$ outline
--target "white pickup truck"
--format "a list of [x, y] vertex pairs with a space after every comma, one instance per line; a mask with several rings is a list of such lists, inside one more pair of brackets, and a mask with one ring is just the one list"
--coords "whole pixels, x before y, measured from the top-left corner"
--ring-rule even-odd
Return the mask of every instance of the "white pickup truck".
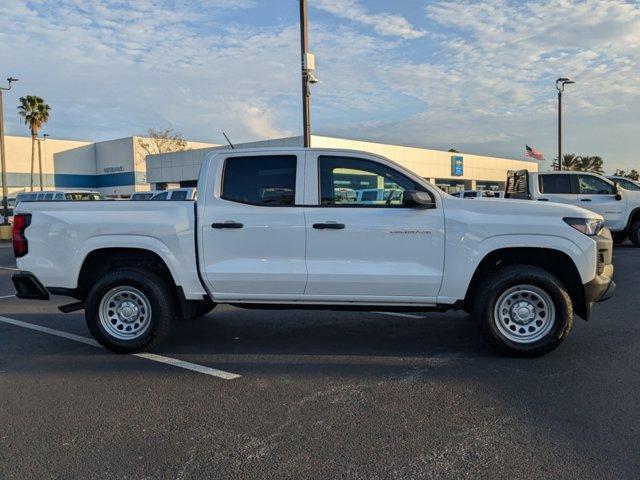
[[[363, 152], [322, 149], [250, 149], [215, 152], [206, 157], [200, 171], [197, 202], [21, 202], [13, 226], [14, 249], [20, 271], [12, 276], [19, 298], [48, 299], [50, 294], [71, 296], [78, 301], [60, 308], [63, 312], [84, 309], [88, 329], [101, 344], [115, 352], [137, 352], [151, 349], [166, 336], [173, 319], [203, 315], [218, 303], [250, 308], [294, 308], [408, 311], [441, 311], [461, 308], [475, 316], [493, 345], [505, 353], [520, 356], [539, 356], [557, 347], [567, 337], [575, 314], [587, 320], [593, 303], [608, 298], [613, 292], [612, 240], [601, 216], [574, 206], [523, 201], [487, 200], [469, 201], [453, 197], [388, 159]], [[344, 190], [381, 189], [403, 193], [364, 202], [339, 193]]]
[[618, 187], [616, 180], [612, 180], [597, 174], [586, 172], [568, 171], [530, 172], [523, 170], [509, 173], [505, 197], [510, 198], [553, 202], [579, 206], [602, 215], [605, 221], [605, 226], [610, 229], [615, 243], [622, 243], [628, 237], [636, 247], [640, 247], [640, 191]]

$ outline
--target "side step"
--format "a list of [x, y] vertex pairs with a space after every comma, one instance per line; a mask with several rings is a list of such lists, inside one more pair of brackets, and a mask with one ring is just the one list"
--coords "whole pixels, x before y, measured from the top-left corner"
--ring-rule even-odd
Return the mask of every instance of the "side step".
[[85, 308], [85, 302], [81, 301], [77, 302], [76, 302], [60, 306], [57, 308], [63, 313], [70, 313], [75, 311], [82, 310]]

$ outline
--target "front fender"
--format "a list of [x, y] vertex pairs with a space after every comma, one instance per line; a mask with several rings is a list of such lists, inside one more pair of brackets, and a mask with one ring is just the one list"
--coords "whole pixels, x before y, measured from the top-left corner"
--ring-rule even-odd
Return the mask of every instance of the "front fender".
[[501, 234], [477, 240], [470, 236], [460, 238], [456, 241], [447, 241], [444, 273], [442, 286], [437, 303], [452, 304], [459, 300], [464, 299], [471, 280], [476, 270], [484, 258], [492, 252], [503, 249], [518, 248], [536, 248], [554, 250], [567, 255], [575, 265], [583, 284], [592, 280], [595, 276], [597, 259], [597, 244], [587, 236], [582, 235], [574, 240], [554, 235], [542, 234]]

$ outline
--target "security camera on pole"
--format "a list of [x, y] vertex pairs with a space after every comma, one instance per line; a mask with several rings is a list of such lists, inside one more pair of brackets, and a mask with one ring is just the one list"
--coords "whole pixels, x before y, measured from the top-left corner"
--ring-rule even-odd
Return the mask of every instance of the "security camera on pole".
[[315, 67], [315, 59], [313, 54], [307, 51], [308, 47], [307, 7], [307, 0], [300, 0], [300, 17], [301, 39], [301, 57], [302, 79], [303, 120], [303, 131], [304, 147], [308, 149], [311, 145], [310, 106], [310, 89], [308, 85], [318, 83], [318, 79], [313, 74]]
[[10, 76], [7, 80], [8, 82], [8, 87], [0, 87], [0, 166], [2, 182], [2, 221], [0, 225], [0, 239], [10, 239], [11, 235], [11, 228], [9, 224], [8, 205], [8, 187], [7, 178], [5, 145], [4, 131], [3, 96], [3, 91], [7, 91], [11, 89], [12, 83], [19, 80]]

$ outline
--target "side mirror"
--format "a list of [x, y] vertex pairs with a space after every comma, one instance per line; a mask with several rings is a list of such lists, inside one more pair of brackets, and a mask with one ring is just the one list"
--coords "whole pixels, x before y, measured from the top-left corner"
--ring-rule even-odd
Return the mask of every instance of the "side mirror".
[[617, 181], [614, 181], [614, 187], [615, 199], [616, 201], [620, 201], [622, 200], [622, 196], [620, 192], [619, 186]]
[[430, 209], [435, 208], [436, 205], [433, 200], [431, 196], [428, 192], [412, 190], [404, 191], [403, 198], [403, 206], [410, 208], [426, 209]]

